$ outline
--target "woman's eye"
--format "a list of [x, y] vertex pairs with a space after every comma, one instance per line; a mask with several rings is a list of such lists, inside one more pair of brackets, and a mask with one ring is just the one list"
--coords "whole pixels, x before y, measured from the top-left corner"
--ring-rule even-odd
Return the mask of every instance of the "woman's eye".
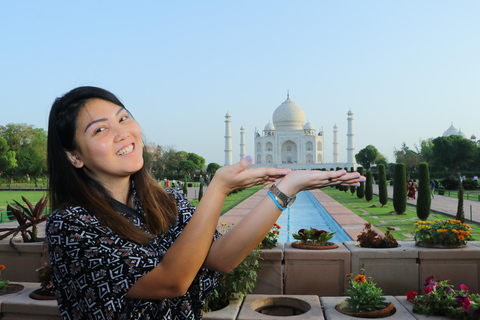
[[102, 127], [97, 129], [96, 129], [94, 133], [96, 134], [101, 132], [105, 130], [106, 129]]
[[120, 122], [127, 120], [129, 118], [127, 116], [123, 116], [122, 118], [121, 116]]

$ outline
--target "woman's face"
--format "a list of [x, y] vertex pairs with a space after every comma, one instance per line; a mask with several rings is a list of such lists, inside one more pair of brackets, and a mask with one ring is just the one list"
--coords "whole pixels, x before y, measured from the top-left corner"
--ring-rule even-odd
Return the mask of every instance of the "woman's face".
[[75, 167], [80, 168], [85, 167], [90, 176], [105, 186], [115, 182], [122, 178], [128, 177], [142, 168], [143, 164], [143, 152], [140, 127], [136, 121], [130, 117], [126, 109], [110, 102], [100, 99], [92, 99], [87, 102], [77, 117], [75, 138], [77, 149], [72, 152], [67, 151], [67, 156]]

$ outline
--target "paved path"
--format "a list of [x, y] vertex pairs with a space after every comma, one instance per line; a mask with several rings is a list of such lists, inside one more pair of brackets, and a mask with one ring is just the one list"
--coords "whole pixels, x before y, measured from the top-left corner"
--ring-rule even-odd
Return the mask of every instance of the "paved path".
[[[457, 210], [458, 200], [459, 199], [435, 194], [434, 198], [431, 202], [431, 210], [437, 212], [446, 214], [455, 217]], [[471, 200], [464, 200], [464, 206], [465, 220], [472, 221], [480, 223], [480, 202]], [[389, 199], [393, 199], [393, 186], [387, 186]], [[407, 202], [408, 204], [416, 206], [416, 200], [409, 199]], [[373, 193], [378, 195], [378, 185], [373, 185]], [[469, 213], [472, 212], [472, 215]]]

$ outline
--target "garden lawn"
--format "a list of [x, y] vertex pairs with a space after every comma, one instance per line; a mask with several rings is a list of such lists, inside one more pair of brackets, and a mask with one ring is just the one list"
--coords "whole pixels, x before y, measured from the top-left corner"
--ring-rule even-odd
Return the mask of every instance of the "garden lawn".
[[[322, 191], [367, 221], [371, 223], [383, 232], [387, 231], [387, 226], [396, 228], [391, 233], [396, 240], [413, 240], [414, 223], [419, 220], [416, 213], [416, 207], [407, 204], [407, 209], [405, 214], [399, 215], [392, 213], [394, 211], [392, 199], [388, 199], [388, 203], [382, 208], [377, 195], [373, 195], [372, 201], [368, 202], [364, 198], [360, 199], [354, 194], [353, 196], [349, 191], [345, 192], [332, 188], [323, 188]], [[480, 240], [480, 224], [468, 221], [464, 221], [472, 227], [471, 234], [475, 240]], [[432, 221], [435, 219], [454, 219], [454, 217], [447, 215], [431, 211], [427, 221]]]
[[0, 193], [0, 211], [6, 210], [7, 200], [10, 204], [14, 204], [13, 200], [18, 201], [21, 205], [25, 204], [22, 199], [22, 195], [29, 201], [34, 204], [40, 200], [43, 195], [47, 195], [46, 190], [40, 191], [13, 191], [9, 190], [5, 191], [1, 190]]
[[[232, 193], [228, 195], [225, 201], [222, 209], [221, 214], [222, 215], [228, 211], [233, 208], [244, 200], [251, 196], [264, 187], [263, 185], [259, 186], [256, 186], [245, 189], [236, 193]], [[197, 200], [199, 199], [195, 199], [190, 201], [192, 205], [197, 206], [199, 201]]]

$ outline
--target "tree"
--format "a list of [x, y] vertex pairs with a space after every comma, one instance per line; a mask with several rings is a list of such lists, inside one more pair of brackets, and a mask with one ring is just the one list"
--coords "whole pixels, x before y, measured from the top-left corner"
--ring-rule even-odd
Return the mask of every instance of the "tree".
[[379, 201], [383, 207], [387, 204], [388, 200], [388, 194], [386, 176], [385, 166], [384, 164], [380, 164], [378, 165], [379, 175]]
[[200, 201], [202, 199], [203, 195], [203, 183], [200, 183], [199, 192], [198, 200]]
[[418, 218], [421, 220], [425, 221], [428, 217], [430, 213], [431, 201], [430, 178], [428, 165], [425, 161], [419, 164], [419, 175], [418, 190], [417, 205], [416, 209]]
[[451, 135], [452, 136], [439, 137], [432, 140], [433, 145], [432, 150], [432, 156], [438, 164], [448, 169], [453, 177], [457, 171], [459, 166], [468, 164], [474, 161], [479, 151], [478, 148], [474, 142], [461, 136]]
[[423, 161], [422, 155], [421, 154], [417, 147], [414, 148], [418, 149], [415, 151], [410, 149], [404, 142], [400, 150], [395, 150], [394, 153], [396, 159], [396, 163], [404, 163], [406, 168], [407, 176], [410, 177], [410, 174], [418, 169], [419, 163]]
[[368, 145], [368, 146], [361, 150], [355, 156], [357, 163], [361, 164], [366, 170], [370, 169], [371, 165], [375, 160], [376, 159], [378, 154], [379, 154], [378, 150], [372, 145]]
[[222, 167], [219, 164], [215, 163], [209, 163], [206, 170], [210, 175], [214, 175], [216, 171], [220, 168]]
[[[365, 193], [365, 182], [360, 182], [360, 186], [357, 189], [357, 197], [360, 199], [364, 197]], [[357, 170], [362, 177], [364, 173], [364, 168], [362, 167], [357, 167]]]
[[14, 168], [17, 166], [16, 155], [14, 151], [10, 150], [6, 139], [0, 136], [0, 173], [4, 171], [9, 169]]
[[393, 201], [394, 209], [397, 214], [404, 214], [406, 210], [407, 198], [406, 177], [406, 173], [405, 164], [401, 163], [395, 164], [394, 182], [394, 186]]
[[44, 130], [42, 129], [36, 129], [33, 125], [21, 124], [15, 124], [11, 123], [4, 126], [0, 126], [0, 136], [4, 137], [10, 149], [18, 154], [18, 153], [23, 145], [30, 143], [37, 130]]
[[195, 170], [200, 171], [204, 170], [205, 166], [205, 159], [202, 157], [194, 153], [187, 153], [187, 160], [192, 161], [192, 164], [193, 162], [195, 166]]
[[461, 175], [459, 172], [457, 175], [459, 181], [458, 200], [457, 211], [456, 216], [456, 220], [460, 220], [463, 224], [465, 220], [464, 211], [464, 198], [463, 200], [464, 194], [464, 190], [461, 179]]
[[367, 202], [370, 202], [373, 198], [373, 191], [372, 178], [372, 174], [371, 170], [367, 170], [366, 174], [365, 193], [365, 198]]
[[[356, 186], [350, 186], [350, 191], [353, 197], [353, 194], [354, 196], [356, 190]], [[354, 172], [354, 168], [352, 166], [350, 169], [350, 172]]]
[[39, 176], [46, 173], [47, 169], [47, 135], [43, 129], [38, 129], [30, 141], [24, 144], [20, 150], [18, 158], [18, 169], [19, 173], [32, 177], [34, 181], [36, 188], [37, 186], [37, 180]]
[[185, 160], [181, 160], [178, 167], [179, 170], [185, 172], [185, 173], [189, 173], [195, 171], [197, 167], [193, 161], [184, 159]]
[[382, 164], [385, 166], [387, 166], [387, 160], [385, 156], [380, 153], [379, 153], [375, 159], [374, 162], [375, 165], [377, 165], [377, 167]]

